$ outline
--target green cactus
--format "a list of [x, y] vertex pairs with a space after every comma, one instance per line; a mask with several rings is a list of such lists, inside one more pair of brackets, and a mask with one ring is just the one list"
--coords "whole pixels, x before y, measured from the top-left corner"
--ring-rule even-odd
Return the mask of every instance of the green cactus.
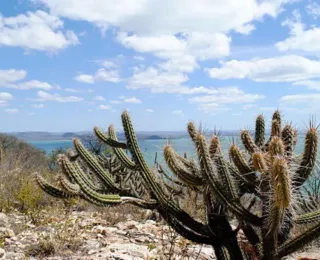
[[[316, 163], [318, 140], [317, 129], [311, 124], [306, 136], [304, 153], [300, 156], [294, 155], [294, 147], [297, 141], [297, 132], [290, 124], [283, 127], [280, 111], [273, 113], [270, 138], [265, 142], [265, 121], [263, 116], [259, 115], [256, 120], [255, 135], [253, 140], [249, 131], [243, 130], [240, 134], [244, 149], [243, 152], [234, 142], [229, 149], [230, 162], [223, 154], [218, 136], [214, 135], [208, 144], [205, 136], [190, 122], [187, 127], [190, 137], [194, 143], [198, 159], [177, 154], [169, 144], [164, 147], [164, 158], [171, 173], [155, 160], [154, 167], [150, 168], [143, 157], [129, 114], [125, 111], [122, 115], [122, 120], [126, 141], [122, 142], [118, 141], [114, 127], [110, 126], [107, 134], [95, 127], [94, 132], [99, 139], [113, 148], [112, 157], [98, 157], [90, 154], [78, 139], [74, 139], [75, 153], [70, 153], [66, 156], [61, 156], [59, 160], [64, 176], [59, 177], [58, 185], [52, 185], [37, 174], [36, 179], [40, 187], [50, 195], [61, 198], [79, 197], [100, 206], [109, 206], [130, 203], [143, 208], [155, 209], [161, 214], [165, 221], [181, 235], [192, 241], [213, 246], [218, 259], [249, 259], [254, 255], [255, 259], [270, 260], [279, 259], [298, 250], [303, 246], [320, 236], [320, 210], [303, 198], [303, 185], [311, 175]], [[206, 221], [201, 222], [181, 208], [179, 201], [188, 190], [196, 191], [206, 208]], [[251, 247], [250, 256], [244, 247], [238, 242], [237, 235], [241, 228], [247, 240], [247, 244]], [[312, 225], [306, 231], [295, 237], [291, 233], [293, 226], [301, 224]], [[239, 225], [234, 230], [229, 222], [230, 218], [237, 218]], [[250, 204], [246, 206], [242, 197], [251, 194]]]

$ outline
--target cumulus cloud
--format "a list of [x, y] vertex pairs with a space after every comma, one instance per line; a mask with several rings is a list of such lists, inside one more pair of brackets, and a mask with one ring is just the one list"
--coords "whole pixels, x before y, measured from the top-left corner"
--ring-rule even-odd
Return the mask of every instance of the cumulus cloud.
[[192, 103], [205, 103], [224, 104], [245, 103], [252, 103], [256, 101], [264, 98], [264, 96], [263, 95], [255, 94], [250, 94], [246, 93], [240, 89], [235, 87], [231, 87], [229, 88], [219, 88], [215, 89], [216, 93], [211, 95], [207, 95], [190, 98], [189, 97], [189, 102]]
[[13, 99], [13, 95], [9, 93], [5, 92], [0, 92], [0, 100], [3, 101], [9, 101]]
[[17, 84], [13, 84], [7, 85], [7, 87], [22, 90], [37, 89], [50, 90], [54, 87], [50, 84], [46, 82], [44, 82], [37, 80], [30, 80], [32, 81], [28, 81]]
[[[267, 15], [274, 17], [280, 13], [284, 5], [296, 1], [292, 0], [271, 0], [267, 1], [247, 0], [240, 1], [236, 0], [229, 0], [221, 1], [217, 0], [209, 1], [202, 0], [198, 1], [172, 0], [170, 2], [171, 9], [167, 9], [168, 1], [156, 0], [151, 2], [143, 0], [134, 1], [126, 0], [120, 2], [100, 0], [84, 1], [71, 0], [67, 1], [61, 0], [34, 0], [47, 6], [54, 14], [76, 20], [84, 20], [95, 24], [104, 30], [114, 26], [119, 28], [123, 31], [127, 31], [136, 32], [141, 35], [162, 34], [177, 34], [183, 32], [189, 33], [194, 31], [205, 32], [225, 32], [239, 28], [244, 26], [248, 26], [252, 21], [260, 19]], [[144, 22], [152, 19], [152, 23]], [[180, 10], [178, 16], [176, 10]]]
[[99, 109], [104, 110], [110, 110], [112, 107], [108, 105], [101, 105], [100, 104]]
[[[297, 11], [293, 13], [293, 18], [287, 20], [281, 25], [289, 27], [290, 32], [290, 36], [284, 40], [276, 43], [276, 47], [283, 52], [292, 50], [293, 51], [318, 52], [320, 51], [320, 47], [318, 43], [320, 40], [320, 27], [312, 27], [308, 29], [306, 28], [307, 26], [300, 21], [301, 18], [299, 13]], [[313, 15], [316, 15], [318, 11], [320, 15], [320, 5], [313, 5], [314, 9], [313, 10]]]
[[109, 70], [102, 68], [92, 75], [88, 74], [81, 74], [75, 77], [74, 79], [80, 82], [92, 84], [96, 82], [103, 81], [108, 82], [117, 83], [121, 81], [118, 70]]
[[308, 88], [308, 89], [319, 90], [320, 90], [320, 81], [304, 80], [306, 81], [301, 81], [295, 82], [291, 85], [296, 86], [304, 86]]
[[114, 104], [120, 104], [124, 103], [139, 104], [143, 102], [139, 99], [135, 97], [130, 97], [120, 96], [119, 99], [121, 100], [113, 100], [109, 103]]
[[44, 91], [38, 91], [37, 96], [38, 94], [38, 101], [51, 101], [63, 103], [72, 102], [79, 102], [85, 100], [81, 97], [71, 96], [62, 96], [58, 94], [51, 94]]
[[[47, 6], [54, 14], [71, 19], [87, 21], [101, 28], [103, 32], [114, 27], [118, 28], [117, 40], [126, 47], [141, 53], [150, 53], [165, 61], [159, 66], [164, 70], [190, 73], [199, 67], [198, 61], [225, 57], [230, 54], [230, 46], [231, 38], [227, 36], [232, 30], [242, 34], [250, 34], [255, 28], [252, 23], [266, 16], [276, 17], [283, 9], [284, 5], [296, 0], [271, 0], [267, 1], [249, 0], [229, 0], [223, 1], [217, 0], [209, 1], [203, 0], [199, 1], [181, 0], [164, 1], [160, 0], [150, 1], [140, 0], [133, 2], [129, 0], [122, 1], [120, 5], [117, 1], [94, 0], [88, 2], [72, 0], [66, 2], [62, 0], [34, 0]], [[93, 79], [87, 75], [86, 82], [92, 83]], [[170, 3], [170, 9], [166, 8]], [[176, 10], [180, 10], [178, 16]]]
[[312, 16], [314, 19], [318, 19], [320, 16], [320, 4], [319, 4], [314, 1], [308, 4], [306, 9], [307, 9], [308, 14]]
[[123, 101], [125, 103], [139, 104], [143, 102], [141, 100], [136, 98], [137, 97], [127, 97], [129, 98], [124, 98]]
[[151, 113], [155, 112], [154, 111], [153, 109], [146, 109], [146, 112]]
[[33, 50], [55, 52], [68, 47], [69, 46], [79, 44], [79, 41], [76, 35], [73, 31], [63, 31], [63, 22], [56, 16], [52, 15], [40, 10], [33, 12], [28, 12], [25, 14], [20, 14], [16, 16], [6, 17], [0, 14], [0, 45], [16, 47], [20, 47]]
[[232, 60], [227, 62], [223, 62], [220, 68], [205, 69], [209, 74], [210, 77], [218, 79], [250, 79], [259, 82], [288, 82], [299, 81], [314, 78], [320, 78], [320, 61], [310, 59], [296, 55], [288, 55], [286, 56], [282, 56], [264, 59], [254, 59], [241, 61], [237, 60]]
[[319, 103], [320, 99], [320, 93], [313, 93], [311, 94], [302, 94], [288, 95], [281, 97], [280, 101], [281, 103], [290, 104], [308, 103], [312, 103], [315, 102]]
[[20, 70], [11, 69], [7, 70], [0, 70], [0, 86], [4, 86], [12, 83], [23, 79], [26, 77], [27, 73], [25, 70]]

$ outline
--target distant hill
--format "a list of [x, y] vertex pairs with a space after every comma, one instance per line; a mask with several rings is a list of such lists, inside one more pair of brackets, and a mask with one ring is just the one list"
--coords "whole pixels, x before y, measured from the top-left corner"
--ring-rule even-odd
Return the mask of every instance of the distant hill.
[[[70, 140], [75, 137], [79, 137], [93, 133], [88, 131], [76, 132], [60, 132], [62, 133], [56, 132], [43, 132], [39, 131], [37, 132], [21, 132], [7, 133], [21, 139], [29, 141], [36, 140]], [[135, 134], [137, 134], [138, 139], [143, 140], [150, 140], [171, 139], [176, 139], [189, 137], [186, 131], [139, 131]], [[226, 131], [219, 131], [221, 136], [239, 136], [239, 130], [228, 130]], [[117, 137], [121, 140], [125, 140], [125, 136], [123, 132], [119, 132]], [[214, 133], [211, 131], [204, 132], [208, 136], [210, 136]], [[300, 134], [303, 132], [301, 130]]]

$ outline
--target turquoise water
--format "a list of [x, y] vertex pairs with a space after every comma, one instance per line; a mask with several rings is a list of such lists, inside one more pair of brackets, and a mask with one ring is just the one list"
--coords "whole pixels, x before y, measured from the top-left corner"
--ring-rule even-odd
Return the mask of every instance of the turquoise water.
[[[181, 139], [163, 140], [143, 140], [139, 141], [140, 147], [143, 153], [145, 158], [149, 164], [152, 164], [156, 151], [158, 154], [158, 161], [161, 162], [163, 161], [162, 156], [162, 152], [164, 144], [170, 143], [175, 150], [182, 155], [185, 151], [189, 157], [195, 156], [196, 154], [192, 141], [188, 138], [179, 138]], [[48, 155], [52, 150], [60, 148], [73, 148], [72, 140], [51, 140], [49, 141], [29, 141], [27, 142], [39, 149], [44, 150]], [[241, 145], [240, 144], [239, 136], [221, 136], [221, 142], [225, 155], [229, 154], [228, 153], [228, 149], [233, 141], [237, 144]], [[303, 148], [303, 143], [304, 139], [303, 136], [300, 136], [296, 148], [296, 152], [298, 153], [302, 152]]]
[[39, 149], [44, 151], [48, 154], [53, 150], [60, 148], [65, 148], [67, 149], [72, 147], [73, 145], [71, 140], [42, 140], [38, 141], [25, 141], [28, 143], [34, 146]]

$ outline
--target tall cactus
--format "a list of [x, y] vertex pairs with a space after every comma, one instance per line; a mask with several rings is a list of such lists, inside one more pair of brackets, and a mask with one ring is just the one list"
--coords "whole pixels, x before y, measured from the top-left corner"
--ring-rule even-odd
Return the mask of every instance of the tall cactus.
[[[303, 197], [303, 185], [312, 174], [316, 161], [318, 142], [317, 129], [311, 124], [305, 138], [305, 149], [301, 156], [294, 155], [294, 147], [297, 141], [297, 131], [289, 124], [282, 127], [281, 115], [278, 110], [273, 114], [270, 138], [265, 142], [265, 121], [262, 115], [257, 116], [254, 139], [248, 130], [241, 131], [240, 135], [245, 151], [233, 143], [230, 148], [229, 153], [230, 161], [224, 156], [221, 147], [219, 137], [214, 135], [208, 144], [205, 136], [190, 122], [187, 129], [196, 149], [197, 159], [179, 155], [168, 144], [164, 148], [164, 158], [172, 173], [168, 173], [162, 165], [156, 164], [157, 167], [149, 168], [143, 156], [129, 114], [125, 111], [121, 117], [126, 139], [125, 143], [118, 141], [114, 127], [110, 126], [107, 134], [95, 127], [94, 132], [101, 141], [113, 147], [113, 154], [111, 158], [92, 156], [78, 140], [74, 140], [76, 154], [61, 155], [60, 162], [64, 177], [60, 176], [58, 185], [52, 185], [37, 174], [36, 179], [41, 188], [51, 195], [60, 198], [79, 197], [100, 206], [117, 205], [125, 203], [131, 203], [143, 208], [156, 209], [168, 223], [181, 235], [197, 243], [212, 245], [219, 260], [230, 259], [251, 259], [237, 240], [238, 230], [242, 230], [256, 259], [269, 260], [279, 259], [298, 250], [303, 246], [320, 236], [320, 210], [313, 207], [314, 211], [303, 211], [311, 208]], [[184, 190], [196, 191], [206, 208], [206, 221], [200, 222], [181, 207], [177, 199], [184, 195]], [[291, 233], [293, 226], [301, 224], [311, 225], [308, 229], [294, 238]], [[229, 222], [231, 217], [237, 219], [239, 224], [234, 230]], [[248, 195], [252, 198], [248, 206], [241, 197]], [[296, 205], [304, 205], [301, 209]], [[124, 151], [129, 150], [130, 155]]]

